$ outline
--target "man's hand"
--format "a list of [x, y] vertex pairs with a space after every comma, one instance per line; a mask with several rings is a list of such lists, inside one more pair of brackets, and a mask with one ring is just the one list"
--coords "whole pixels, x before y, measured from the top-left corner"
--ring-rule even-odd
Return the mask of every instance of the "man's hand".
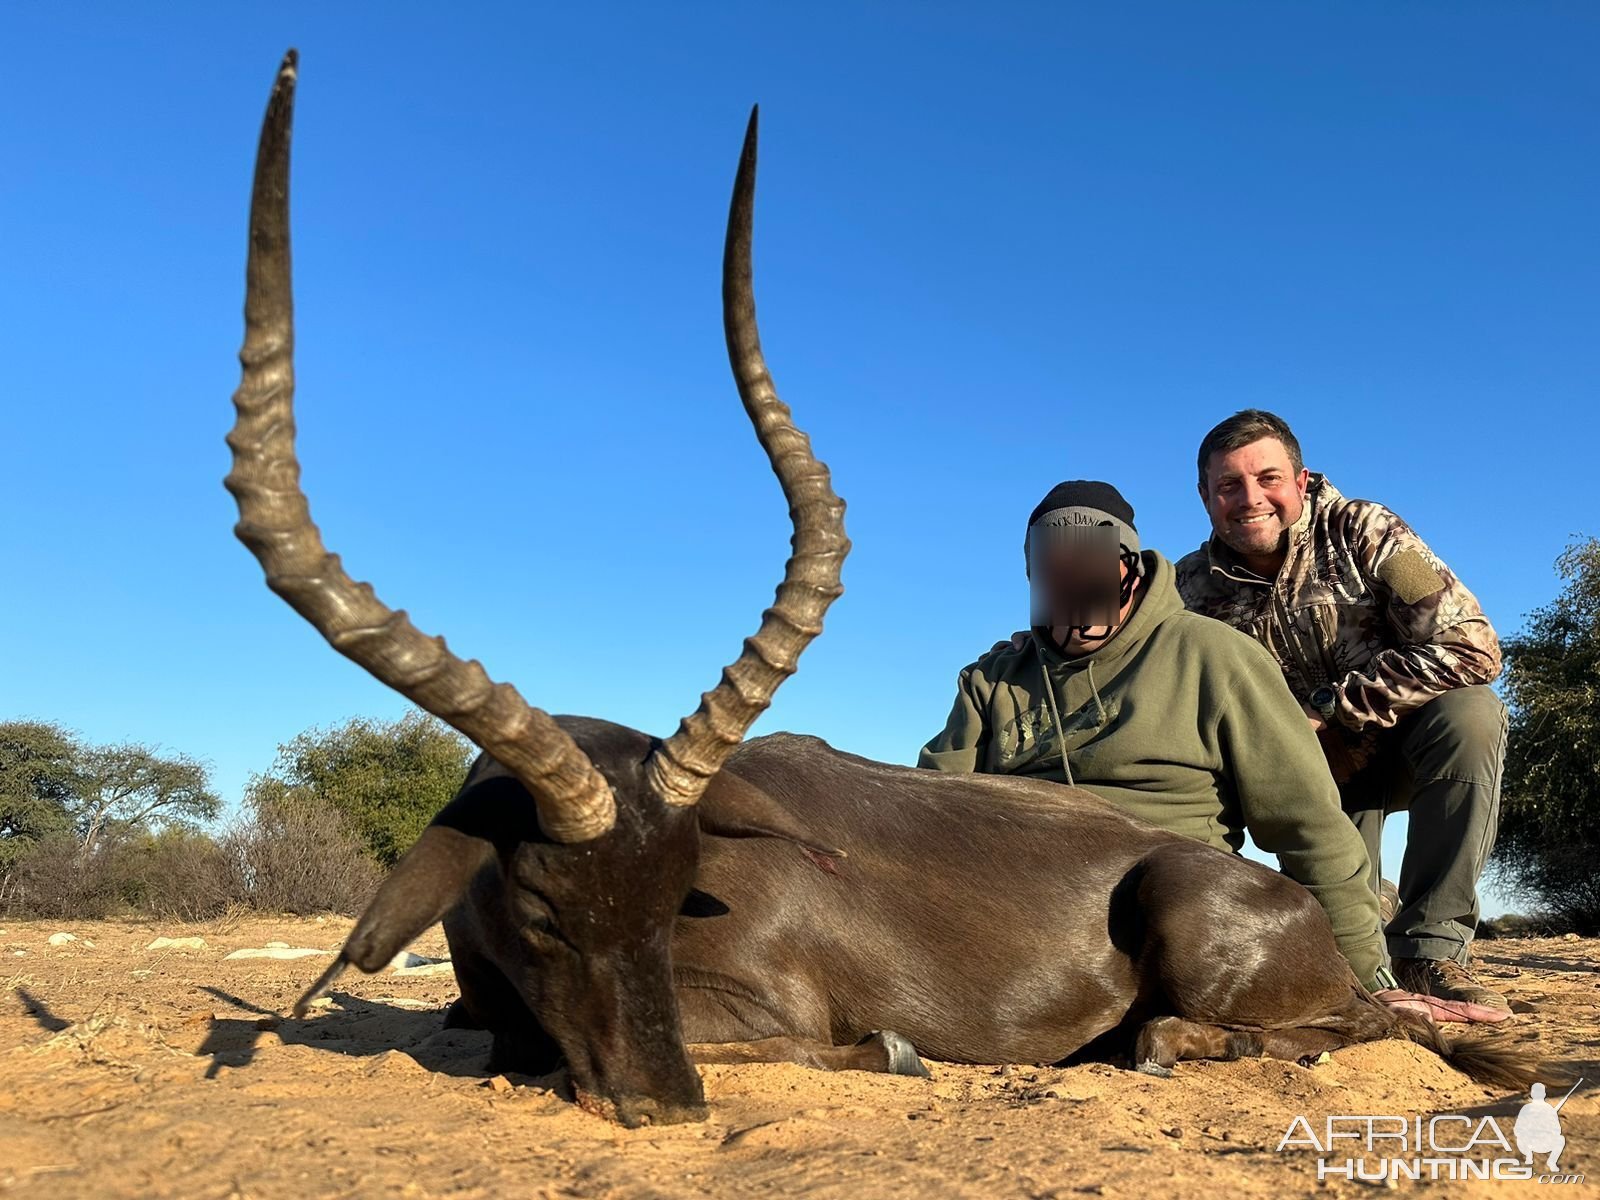
[[1475, 1023], [1494, 1023], [1508, 1019], [1511, 1013], [1469, 1002], [1449, 1000], [1422, 994], [1408, 992], [1396, 987], [1373, 992], [1375, 998], [1394, 1010], [1422, 1016], [1434, 1022]]
[[1013, 634], [1010, 640], [997, 642], [991, 649], [990, 653], [995, 653], [1008, 647], [1020, 651], [1026, 648], [1031, 636], [1030, 631], [1020, 631]]
[[1328, 728], [1326, 720], [1314, 709], [1310, 705], [1302, 703], [1302, 707], [1308, 718], [1312, 731], [1318, 733]]

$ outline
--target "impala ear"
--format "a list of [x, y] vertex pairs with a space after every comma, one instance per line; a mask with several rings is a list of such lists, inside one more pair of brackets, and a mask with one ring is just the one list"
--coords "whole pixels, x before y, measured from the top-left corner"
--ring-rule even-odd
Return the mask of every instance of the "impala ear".
[[338, 958], [295, 1005], [294, 1016], [303, 1017], [313, 1001], [326, 994], [350, 964], [369, 974], [379, 971], [405, 947], [457, 903], [474, 875], [489, 861], [494, 851], [489, 842], [445, 825], [434, 824], [427, 827], [419, 839], [394, 868], [356, 924]]
[[818, 866], [831, 871], [831, 864], [825, 866], [817, 859], [843, 859], [846, 851], [823, 844], [787, 809], [763, 790], [724, 769], [714, 777], [699, 801], [696, 810], [702, 832], [714, 836], [733, 838], [768, 837], [789, 841], [800, 847]]
[[343, 956], [366, 973], [375, 973], [458, 902], [472, 878], [488, 860], [493, 850], [488, 842], [444, 825], [431, 824], [388, 876], [345, 944]]

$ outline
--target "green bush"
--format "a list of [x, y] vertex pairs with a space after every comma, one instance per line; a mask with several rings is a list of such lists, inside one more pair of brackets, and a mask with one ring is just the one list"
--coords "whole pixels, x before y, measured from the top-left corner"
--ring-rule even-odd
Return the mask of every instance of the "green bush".
[[397, 862], [439, 810], [456, 794], [475, 752], [470, 743], [434, 717], [415, 711], [394, 723], [357, 718], [335, 728], [309, 730], [282, 746], [272, 771], [251, 779], [245, 800], [253, 808], [301, 797], [339, 811], [374, 859], [387, 868]]
[[1587, 935], [1600, 934], [1600, 875], [1595, 869], [1600, 837], [1600, 541], [1592, 538], [1572, 544], [1556, 563], [1565, 584], [1557, 600], [1533, 613], [1524, 632], [1503, 642], [1505, 662], [1504, 688], [1511, 716], [1500, 830], [1493, 857], [1500, 884], [1540, 913], [1543, 922]]

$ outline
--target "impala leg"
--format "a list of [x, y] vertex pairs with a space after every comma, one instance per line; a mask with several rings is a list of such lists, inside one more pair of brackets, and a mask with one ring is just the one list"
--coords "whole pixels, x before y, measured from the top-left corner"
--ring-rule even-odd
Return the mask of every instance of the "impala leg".
[[1136, 1040], [1134, 1057], [1137, 1070], [1156, 1075], [1170, 1074], [1170, 1068], [1179, 1061], [1207, 1058], [1229, 1060], [1247, 1057], [1267, 1057], [1299, 1061], [1348, 1044], [1349, 1039], [1336, 1032], [1320, 1028], [1294, 1028], [1274, 1030], [1241, 1030], [1197, 1022], [1174, 1016], [1162, 1016], [1149, 1021], [1141, 1028]]
[[765, 1062], [791, 1062], [815, 1069], [832, 1071], [851, 1070], [929, 1077], [929, 1072], [908, 1040], [892, 1031], [876, 1031], [852, 1046], [834, 1046], [826, 1043], [782, 1036], [742, 1042], [692, 1044], [688, 1048], [691, 1057], [696, 1063], [715, 1064]]
[[560, 1066], [562, 1055], [559, 1047], [547, 1033], [509, 980], [490, 962], [464, 950], [452, 959], [461, 997], [452, 1004], [445, 1017], [444, 1028], [487, 1029], [494, 1035], [488, 1067], [491, 1073], [508, 1072], [542, 1076]]
[[1309, 1028], [1267, 1031], [1254, 1035], [1262, 1040], [1262, 1056], [1296, 1061], [1315, 1057], [1326, 1051], [1331, 1051], [1350, 1044], [1350, 1039], [1325, 1029]]

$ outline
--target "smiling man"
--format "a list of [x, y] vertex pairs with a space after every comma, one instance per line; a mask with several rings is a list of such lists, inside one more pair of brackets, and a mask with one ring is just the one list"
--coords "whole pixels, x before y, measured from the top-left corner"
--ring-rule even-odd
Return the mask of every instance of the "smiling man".
[[1497, 637], [1474, 597], [1399, 516], [1378, 503], [1344, 498], [1324, 476], [1305, 470], [1298, 441], [1281, 417], [1246, 409], [1208, 432], [1198, 453], [1199, 491], [1214, 531], [1209, 541], [1177, 563], [1177, 585], [1187, 608], [1214, 617], [1255, 638], [1271, 652], [1322, 745], [1343, 804], [1367, 846], [1373, 889], [1380, 878], [1380, 837], [1385, 814], [1409, 807], [1409, 833], [1398, 885], [1400, 906], [1386, 927], [1388, 950], [1402, 988], [1509, 1013], [1505, 999], [1475, 978], [1467, 962], [1479, 912], [1476, 885], [1496, 836], [1506, 710], [1488, 686], [1501, 667]]

